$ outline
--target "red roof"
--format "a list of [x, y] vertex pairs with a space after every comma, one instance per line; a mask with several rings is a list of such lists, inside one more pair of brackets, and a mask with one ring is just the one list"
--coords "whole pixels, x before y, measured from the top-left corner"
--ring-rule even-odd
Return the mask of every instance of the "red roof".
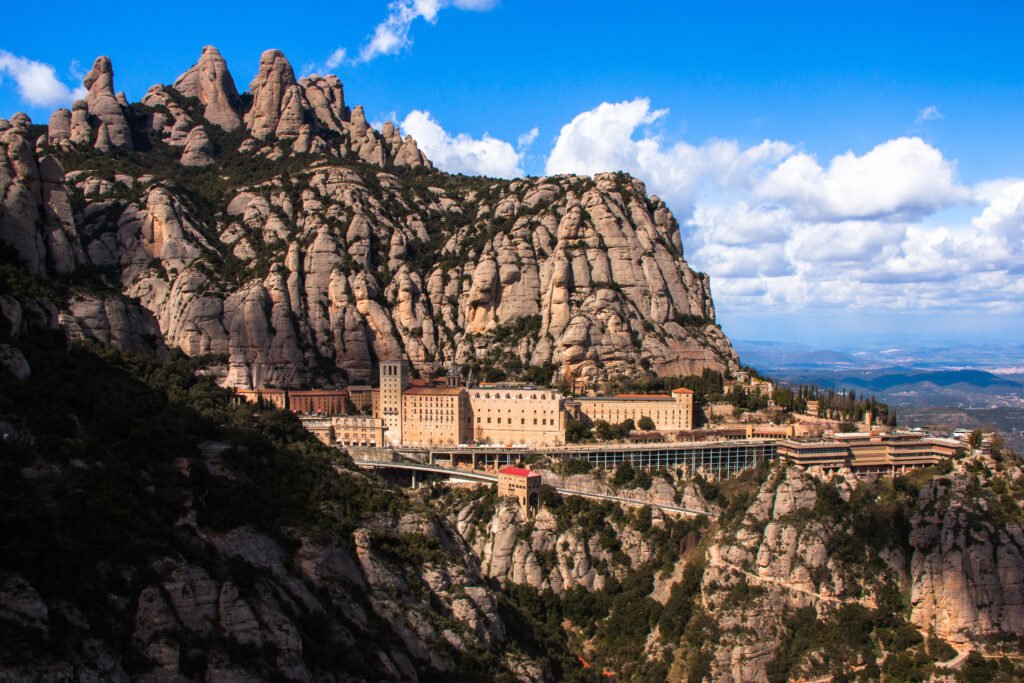
[[526, 469], [515, 467], [505, 467], [499, 471], [499, 474], [527, 477], [541, 477], [538, 473]]
[[672, 393], [684, 393], [691, 394], [695, 393], [691, 390], [686, 388], [679, 388], [672, 390]]

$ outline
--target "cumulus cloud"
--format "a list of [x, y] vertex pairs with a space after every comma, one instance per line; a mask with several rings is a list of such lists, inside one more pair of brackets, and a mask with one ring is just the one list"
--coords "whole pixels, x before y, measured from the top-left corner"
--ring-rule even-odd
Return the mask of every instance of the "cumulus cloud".
[[645, 136], [635, 140], [636, 130], [668, 115], [668, 109], [651, 110], [649, 98], [638, 98], [619, 103], [603, 103], [595, 108], [580, 114], [562, 128], [546, 164], [546, 174], [573, 173], [591, 174], [603, 171], [626, 171], [642, 178], [659, 193], [677, 202], [688, 203], [703, 182], [711, 181], [723, 186], [742, 186], [756, 180], [758, 168], [775, 163], [791, 152], [792, 145], [769, 140], [742, 151], [734, 141], [712, 140], [699, 148], [681, 141], [667, 146], [659, 136]]
[[523, 151], [518, 151], [508, 142], [490, 136], [486, 132], [478, 139], [464, 133], [452, 136], [432, 118], [429, 111], [414, 110], [407, 115], [401, 123], [401, 128], [413, 136], [419, 147], [436, 166], [448, 172], [485, 175], [495, 177], [510, 178], [524, 174], [521, 165]]
[[920, 111], [915, 121], [918, 124], [922, 123], [926, 121], [940, 119], [944, 116], [941, 114], [936, 106], [928, 106]]
[[438, 13], [441, 9], [451, 6], [461, 10], [484, 11], [490, 10], [497, 4], [496, 0], [395, 0], [388, 5], [388, 15], [384, 21], [377, 25], [373, 33], [360, 51], [357, 62], [367, 62], [381, 55], [397, 54], [412, 43], [410, 32], [413, 22], [419, 17], [432, 24], [436, 22]]
[[50, 65], [0, 50], [0, 73], [14, 79], [21, 99], [32, 106], [50, 106], [69, 103], [85, 96], [86, 90], [82, 85], [72, 89], [57, 78], [54, 68]]
[[783, 202], [801, 217], [818, 220], [839, 220], [873, 218], [901, 218], [926, 215], [946, 206], [968, 199], [971, 193], [957, 182], [954, 163], [943, 158], [942, 154], [919, 138], [903, 138], [886, 141], [858, 158], [852, 151], [836, 157], [830, 162], [828, 170], [823, 169], [810, 154], [795, 154], [787, 158], [766, 177], [756, 190], [756, 194], [767, 199]]
[[[771, 306], [783, 309], [860, 307], [866, 310], [926, 310], [955, 308], [1004, 312], [1024, 309], [1024, 179], [1003, 179], [968, 188], [958, 180], [955, 161], [945, 158], [941, 151], [916, 136], [885, 140], [860, 155], [852, 151], [824, 160], [787, 142], [768, 140], [746, 148], [731, 140], [712, 139], [700, 145], [668, 140], [651, 130], [670, 115], [666, 109], [654, 109], [645, 97], [629, 101], [603, 104], [581, 113], [563, 126], [546, 163], [547, 174], [625, 170], [644, 180], [648, 188], [668, 201], [683, 227], [688, 261], [711, 275], [717, 304], [730, 310], [760, 312]], [[925, 121], [940, 116], [938, 109], [921, 111]], [[951, 207], [958, 219], [948, 222], [939, 219]], [[973, 220], [963, 219], [964, 207], [975, 212]]]

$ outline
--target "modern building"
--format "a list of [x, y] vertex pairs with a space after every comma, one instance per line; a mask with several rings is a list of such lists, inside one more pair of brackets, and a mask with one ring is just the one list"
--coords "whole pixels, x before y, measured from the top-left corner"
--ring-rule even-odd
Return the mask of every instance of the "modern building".
[[474, 386], [468, 390], [469, 404], [472, 421], [471, 440], [477, 443], [540, 446], [564, 445], [565, 441], [565, 426], [561, 408], [562, 396], [555, 390], [525, 386], [495, 385]]
[[499, 498], [512, 497], [517, 499], [528, 518], [536, 512], [539, 505], [539, 497], [542, 480], [541, 475], [526, 469], [515, 467], [506, 467], [498, 471], [498, 494]]
[[466, 389], [459, 387], [410, 387], [402, 393], [402, 444], [408, 446], [448, 446], [466, 443], [472, 440], [470, 404]]
[[579, 403], [579, 411], [592, 423], [602, 420], [612, 424], [618, 424], [631, 418], [637, 426], [642, 417], [648, 417], [654, 422], [656, 431], [684, 431], [691, 430], [693, 425], [693, 393], [690, 389], [680, 388], [672, 391], [671, 395], [655, 394], [622, 394], [610, 397], [584, 396], [573, 399]]
[[846, 468], [858, 473], [896, 474], [917, 467], [934, 465], [954, 456], [963, 444], [954, 440], [926, 437], [914, 434], [885, 434], [876, 431], [868, 433], [835, 434], [833, 439], [813, 442], [778, 441], [776, 448], [778, 456], [790, 462], [804, 466], [819, 466], [827, 471]]

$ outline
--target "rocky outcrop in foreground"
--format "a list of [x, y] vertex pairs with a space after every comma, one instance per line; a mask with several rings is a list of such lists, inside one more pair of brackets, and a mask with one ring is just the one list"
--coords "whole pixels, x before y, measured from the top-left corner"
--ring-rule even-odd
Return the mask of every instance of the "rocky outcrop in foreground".
[[331, 384], [367, 381], [379, 359], [405, 357], [423, 375], [456, 361], [466, 368], [516, 370], [550, 363], [576, 377], [593, 380], [652, 372], [670, 376], [738, 366], [738, 359], [715, 320], [708, 278], [686, 266], [677, 222], [660, 198], [649, 196], [641, 181], [619, 174], [500, 180], [437, 173], [412, 139], [388, 122], [375, 131], [360, 106], [349, 108], [336, 76], [297, 78], [283, 53], [267, 50], [248, 93], [239, 95], [221, 54], [207, 46], [197, 64], [169, 85], [153, 85], [141, 102], [129, 105], [115, 90], [110, 60], [100, 57], [86, 79], [87, 98], [51, 116], [47, 134], [32, 140], [27, 116], [1, 122], [7, 172], [0, 170], [0, 189], [6, 189], [0, 235], [35, 273], [68, 272], [79, 266], [95, 269], [118, 291], [138, 301], [154, 316], [167, 343], [191, 354], [216, 353], [230, 357], [222, 376], [233, 386]]

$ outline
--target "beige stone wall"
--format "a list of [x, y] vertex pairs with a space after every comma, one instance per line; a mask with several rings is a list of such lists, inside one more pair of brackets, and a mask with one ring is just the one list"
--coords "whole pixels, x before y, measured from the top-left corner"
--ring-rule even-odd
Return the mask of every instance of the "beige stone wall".
[[469, 403], [466, 390], [461, 388], [414, 388], [404, 392], [402, 402], [402, 432], [403, 446], [450, 446], [471, 441]]
[[617, 397], [578, 397], [581, 411], [591, 422], [602, 420], [614, 425], [631, 418], [638, 425], [642, 417], [647, 416], [655, 422], [655, 429], [662, 431], [674, 431], [691, 430], [693, 424], [692, 393], [675, 393], [671, 396]]
[[472, 434], [474, 442], [486, 444], [523, 444], [533, 446], [544, 446], [561, 445], [565, 443], [564, 427], [561, 412], [561, 395], [551, 389], [536, 389], [493, 387], [472, 387], [468, 392], [472, 423]]
[[370, 446], [379, 447], [384, 445], [384, 423], [382, 419], [363, 416], [332, 417], [332, 423], [335, 433], [336, 442], [341, 445], [348, 446]]

